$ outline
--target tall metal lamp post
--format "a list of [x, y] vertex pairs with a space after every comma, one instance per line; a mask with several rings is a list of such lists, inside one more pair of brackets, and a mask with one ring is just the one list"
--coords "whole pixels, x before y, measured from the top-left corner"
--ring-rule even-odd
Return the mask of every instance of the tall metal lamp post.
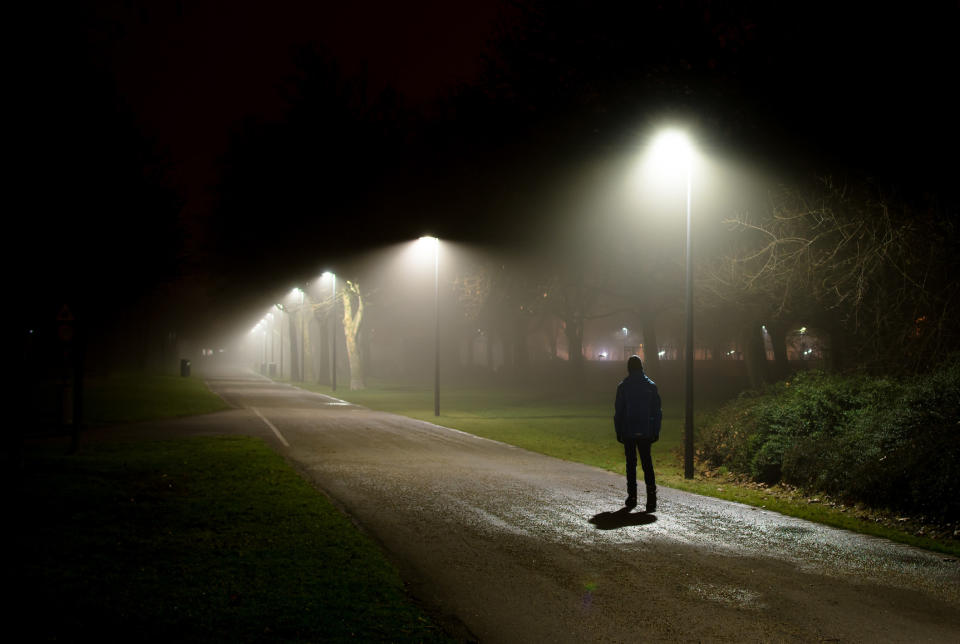
[[692, 480], [694, 473], [694, 447], [693, 443], [694, 423], [693, 411], [694, 399], [693, 378], [694, 358], [693, 325], [693, 276], [691, 198], [693, 149], [688, 137], [682, 132], [675, 130], [666, 130], [658, 135], [654, 141], [653, 150], [657, 162], [663, 164], [673, 170], [681, 170], [685, 175], [686, 201], [686, 223], [685, 246], [686, 263], [685, 274], [685, 410], [684, 437], [684, 477]]
[[278, 303], [274, 307], [279, 311], [280, 327], [280, 333], [279, 352], [280, 356], [279, 371], [279, 376], [282, 380], [284, 372], [284, 358], [283, 335], [284, 319], [283, 317], [284, 309], [283, 305]]
[[322, 274], [322, 278], [328, 278], [331, 280], [332, 306], [332, 335], [331, 358], [332, 367], [331, 378], [331, 391], [336, 391], [337, 383], [337, 365], [336, 358], [337, 336], [337, 328], [336, 324], [337, 318], [336, 276], [333, 272], [327, 271]]
[[[294, 348], [296, 344], [295, 339], [296, 330], [293, 324], [293, 318], [290, 319], [291, 325], [290, 349], [291, 351], [291, 373], [290, 377], [291, 381], [295, 380], [302, 382], [304, 374], [304, 348], [303, 344], [304, 338], [304, 314], [305, 294], [304, 290], [299, 287], [294, 287], [287, 297], [288, 301], [293, 298], [299, 296], [299, 305], [296, 309], [299, 317], [299, 360], [295, 360]], [[294, 371], [295, 364], [299, 365], [296, 371]], [[293, 311], [287, 311], [289, 315]]]
[[299, 372], [299, 381], [303, 383], [305, 374], [304, 363], [305, 352], [304, 347], [304, 320], [305, 316], [304, 312], [305, 294], [304, 290], [298, 287], [300, 298], [300, 307], [299, 311], [300, 323], [300, 349]]
[[439, 392], [440, 364], [440, 320], [439, 297], [439, 241], [436, 237], [423, 236], [418, 241], [428, 247], [432, 245], [434, 266], [435, 315], [435, 336], [434, 403], [434, 412], [437, 418], [440, 414]]

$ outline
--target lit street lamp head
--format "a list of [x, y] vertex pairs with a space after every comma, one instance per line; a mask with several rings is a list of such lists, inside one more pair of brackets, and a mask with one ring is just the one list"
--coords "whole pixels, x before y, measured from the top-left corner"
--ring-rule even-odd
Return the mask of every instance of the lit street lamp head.
[[661, 132], [652, 140], [650, 154], [658, 165], [662, 165], [666, 171], [688, 170], [693, 159], [693, 147], [687, 135], [682, 130], [669, 129]]
[[436, 237], [428, 236], [423, 236], [416, 240], [416, 247], [423, 256], [428, 256], [432, 258], [439, 246], [439, 241]]
[[631, 182], [640, 189], [640, 193], [653, 197], [654, 202], [673, 203], [677, 196], [689, 186], [694, 170], [694, 166], [698, 165], [699, 155], [691, 139], [682, 129], [663, 129], [646, 141], [633, 169]]

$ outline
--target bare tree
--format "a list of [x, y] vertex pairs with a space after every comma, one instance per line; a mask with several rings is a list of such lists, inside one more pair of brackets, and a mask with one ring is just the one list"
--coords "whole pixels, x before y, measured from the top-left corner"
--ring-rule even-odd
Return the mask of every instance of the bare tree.
[[770, 196], [770, 209], [757, 213], [743, 213], [726, 221], [738, 235], [734, 247], [713, 265], [705, 286], [708, 293], [722, 300], [756, 307], [765, 318], [781, 322], [802, 317], [829, 331], [834, 355], [850, 343], [862, 362], [880, 366], [895, 361], [918, 370], [940, 351], [957, 345], [957, 335], [950, 323], [957, 297], [957, 284], [950, 276], [958, 261], [945, 251], [945, 245], [930, 242], [949, 239], [952, 221], [915, 210], [886, 196], [881, 190], [866, 182], [850, 186], [825, 178], [802, 188], [782, 185]]
[[343, 324], [350, 371], [350, 390], [357, 390], [365, 389], [365, 381], [361, 351], [360, 335], [364, 318], [365, 301], [358, 282], [349, 280], [345, 280], [344, 286], [340, 293], [341, 300], [343, 305]]
[[460, 304], [466, 317], [485, 332], [490, 339], [495, 336], [503, 339], [505, 360], [517, 374], [524, 372], [528, 365], [528, 354], [527, 337], [532, 322], [542, 316], [547, 289], [541, 267], [533, 263], [497, 259], [474, 267], [456, 279], [455, 284]]
[[487, 336], [487, 347], [486, 365], [489, 370], [493, 368], [492, 352], [494, 325], [492, 320], [490, 303], [492, 284], [491, 274], [488, 266], [480, 264], [468, 269], [456, 277], [454, 281], [454, 289], [465, 320], [469, 322], [471, 327], [481, 330]]

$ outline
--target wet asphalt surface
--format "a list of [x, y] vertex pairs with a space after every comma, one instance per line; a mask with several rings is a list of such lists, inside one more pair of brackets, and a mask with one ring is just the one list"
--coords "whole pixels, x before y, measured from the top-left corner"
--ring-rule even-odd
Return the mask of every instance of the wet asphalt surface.
[[208, 378], [209, 387], [239, 409], [155, 425], [163, 435], [241, 433], [261, 436], [380, 543], [400, 570], [413, 595], [458, 639], [488, 642], [549, 641], [845, 641], [960, 642], [960, 562], [954, 558], [787, 517], [772, 512], [661, 487], [656, 514], [623, 510], [624, 482], [620, 476], [592, 467], [563, 461], [425, 422], [374, 411], [257, 377], [232, 374]]

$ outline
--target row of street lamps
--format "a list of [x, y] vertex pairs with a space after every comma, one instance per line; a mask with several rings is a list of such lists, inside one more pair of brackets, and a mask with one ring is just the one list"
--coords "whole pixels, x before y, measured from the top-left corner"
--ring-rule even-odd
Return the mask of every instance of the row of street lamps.
[[[332, 321], [331, 364], [331, 390], [336, 392], [337, 384], [336, 343], [337, 328], [336, 323], [336, 274], [326, 270], [321, 276], [322, 280], [330, 279], [331, 285], [332, 305], [334, 313], [331, 317]], [[299, 306], [297, 310], [300, 314], [298, 373], [294, 374], [291, 364], [291, 379], [297, 375], [300, 381], [304, 380], [304, 365], [305, 353], [304, 346], [305, 332], [304, 328], [305, 318], [303, 311], [306, 301], [306, 293], [301, 287], [294, 287], [287, 297], [299, 297]], [[265, 334], [267, 325], [273, 323], [273, 313], [269, 311], [253, 328], [251, 333], [256, 333], [262, 329]], [[280, 324], [280, 372], [283, 373], [283, 324]], [[289, 315], [290, 311], [284, 303], [278, 303], [273, 306], [281, 313], [285, 312]], [[264, 336], [264, 361], [266, 361], [266, 334]]]
[[[685, 213], [686, 217], [685, 238], [685, 409], [684, 432], [684, 476], [688, 479], [693, 478], [693, 437], [694, 423], [693, 410], [694, 400], [693, 377], [694, 358], [693, 339], [693, 271], [692, 248], [692, 182], [694, 151], [689, 139], [683, 132], [676, 130], [667, 130], [654, 137], [648, 157], [651, 162], [673, 173], [681, 172], [685, 180]], [[435, 326], [434, 413], [439, 417], [440, 409], [440, 319], [439, 296], [439, 239], [426, 236], [418, 239], [418, 244], [428, 252], [432, 250], [434, 263]], [[302, 309], [306, 293], [297, 287], [293, 292], [299, 292], [301, 312], [300, 345], [300, 378], [303, 379], [303, 320]], [[332, 360], [332, 390], [336, 391], [336, 326], [334, 326]], [[322, 277], [332, 279], [333, 306], [336, 307], [336, 276], [331, 272], [325, 272]]]
[[693, 465], [693, 402], [694, 398], [693, 381], [694, 353], [693, 322], [693, 281], [691, 201], [693, 149], [688, 137], [682, 132], [677, 130], [668, 130], [663, 132], [654, 140], [653, 151], [654, 158], [665, 164], [673, 171], [679, 170], [684, 175], [686, 192], [685, 273], [685, 411], [684, 434], [684, 476], [688, 479], [693, 479]]
[[[434, 416], [440, 416], [440, 336], [439, 241], [436, 237], [424, 236], [417, 240], [418, 246], [433, 254], [434, 274], [434, 315], [435, 319], [434, 366]], [[331, 350], [331, 391], [337, 391], [337, 330], [336, 321], [337, 303], [336, 274], [326, 270], [321, 276], [322, 280], [329, 279], [331, 283], [332, 304], [334, 313], [331, 317], [333, 322]], [[302, 382], [304, 378], [304, 317], [303, 312], [306, 296], [305, 291], [299, 287], [293, 287], [289, 296], [299, 296], [300, 328], [299, 349], [299, 378]], [[264, 333], [264, 361], [266, 361], [266, 326], [274, 320], [272, 311], [258, 322], [251, 332], [254, 333], [262, 329]], [[281, 323], [281, 374], [282, 372], [283, 346], [283, 326]], [[279, 303], [274, 306], [281, 312], [289, 312], [283, 304]]]

